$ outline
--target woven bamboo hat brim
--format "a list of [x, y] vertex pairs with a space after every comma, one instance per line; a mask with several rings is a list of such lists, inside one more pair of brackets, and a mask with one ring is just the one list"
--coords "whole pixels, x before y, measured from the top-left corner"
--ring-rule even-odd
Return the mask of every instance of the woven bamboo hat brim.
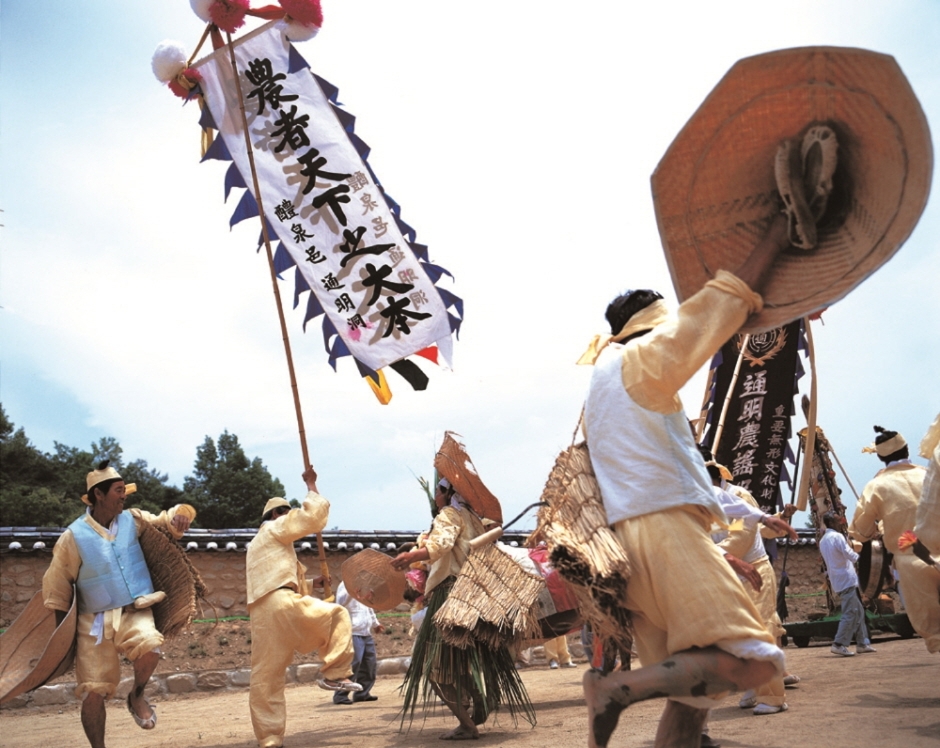
[[771, 52], [738, 61], [709, 95], [670, 146], [651, 178], [658, 224], [673, 282], [680, 302], [696, 292], [721, 269], [733, 271], [743, 263], [780, 209], [774, 173], [775, 152], [781, 141], [792, 140], [798, 147], [805, 132], [814, 124], [828, 124], [838, 138], [838, 160], [828, 207], [818, 225], [818, 247], [808, 251], [791, 249], [781, 254], [763, 291], [765, 309], [747, 321], [744, 333], [770, 329], [824, 308], [839, 300], [892, 257], [911, 233], [927, 203], [933, 160], [928, 122], [903, 72], [892, 57], [858, 48], [808, 47]]
[[391, 565], [392, 558], [374, 549], [364, 549], [346, 560], [341, 567], [341, 575], [347, 591], [357, 601], [377, 611], [392, 610], [404, 601], [404, 593], [407, 587], [407, 582], [404, 572], [395, 570]]
[[150, 574], [154, 589], [165, 592], [167, 598], [153, 606], [154, 624], [167, 640], [176, 637], [188, 627], [197, 612], [197, 601], [206, 599], [209, 593], [206, 585], [181, 546], [172, 537], [169, 532], [148, 522], [144, 522], [139, 541]]
[[446, 478], [477, 515], [501, 524], [503, 520], [501, 506], [497, 498], [490, 492], [482, 481], [467, 453], [459, 435], [447, 430], [442, 444], [435, 457], [434, 466], [440, 475]]
[[73, 594], [72, 606], [61, 624], [56, 626], [55, 611], [44, 607], [42, 591], [35, 594], [26, 607], [0, 638], [0, 705], [18, 696], [35, 689], [67, 671], [73, 662], [77, 623], [77, 596]]

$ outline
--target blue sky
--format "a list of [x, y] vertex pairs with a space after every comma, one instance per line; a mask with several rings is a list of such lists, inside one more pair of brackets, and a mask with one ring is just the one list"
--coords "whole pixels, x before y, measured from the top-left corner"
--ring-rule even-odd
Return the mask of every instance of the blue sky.
[[[467, 304], [453, 373], [432, 371], [429, 391], [417, 394], [393, 380], [394, 401], [379, 407], [347, 359], [335, 375], [327, 364], [318, 332], [301, 333], [299, 313], [289, 317], [311, 454], [333, 506], [330, 524], [352, 529], [421, 529], [429, 518], [413, 474], [429, 476], [434, 450], [446, 428], [462, 433], [480, 473], [511, 515], [538, 498], [555, 455], [571, 438], [590, 372], [572, 365], [591, 335], [601, 330], [608, 299], [628, 287], [654, 287], [674, 298], [653, 215], [648, 177], [676, 133], [731, 64], [742, 57], [778, 48], [816, 44], [865, 47], [896, 57], [935, 129], [940, 121], [940, 3], [918, 2], [669, 3], [638, 9], [606, 3], [508, 2], [468, 6], [422, 1], [324, 0], [325, 25], [318, 38], [298, 46], [318, 74], [340, 87], [340, 99], [357, 118], [357, 131], [373, 148], [370, 162], [435, 260], [457, 276], [453, 289]], [[0, 398], [9, 415], [44, 450], [59, 442], [82, 447], [105, 435], [119, 439], [128, 458], [144, 457], [180, 486], [204, 437], [230, 430], [286, 484], [289, 496], [301, 496], [301, 457], [265, 259], [253, 251], [257, 226], [227, 227], [233, 205], [222, 204], [224, 165], [199, 163], [197, 113], [163, 89], [150, 72], [152, 50], [165, 38], [192, 48], [203, 29], [187, 2], [5, 0], [0, 9], [0, 159], [0, 240]], [[876, 458], [859, 454], [877, 422], [917, 442], [940, 408], [940, 251], [940, 212], [935, 194], [913, 235], [893, 260], [825, 315], [825, 326], [814, 326], [819, 372], [819, 420], [858, 489], [876, 471]], [[595, 208], [599, 188], [619, 231], [601, 246], [589, 245], [582, 215]], [[703, 382], [700, 376], [684, 392], [688, 410], [698, 409]]]

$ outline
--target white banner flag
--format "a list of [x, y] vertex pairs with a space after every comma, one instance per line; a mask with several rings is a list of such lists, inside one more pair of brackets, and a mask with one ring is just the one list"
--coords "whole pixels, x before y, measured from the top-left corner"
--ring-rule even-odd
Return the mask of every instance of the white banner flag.
[[[233, 42], [264, 213], [353, 356], [372, 369], [378, 369], [438, 342], [448, 351], [451, 332], [444, 303], [396, 224], [383, 196], [308, 67], [291, 74], [289, 43], [272, 23]], [[202, 91], [219, 132], [250, 190], [254, 194], [238, 98], [231, 67], [229, 48], [224, 46], [195, 65], [203, 78]]]

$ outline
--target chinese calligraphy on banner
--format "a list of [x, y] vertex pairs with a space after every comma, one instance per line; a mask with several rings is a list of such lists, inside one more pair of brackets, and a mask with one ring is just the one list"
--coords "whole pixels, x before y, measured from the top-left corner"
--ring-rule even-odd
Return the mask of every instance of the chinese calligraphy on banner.
[[[353, 356], [375, 371], [436, 343], [449, 351], [450, 324], [439, 293], [409, 246], [368, 166], [364, 163], [313, 74], [305, 67], [291, 73], [291, 47], [280, 31], [270, 23], [233, 42], [265, 217]], [[227, 46], [206, 57], [195, 66], [203, 77], [202, 90], [216, 127], [246, 184], [251, 188], [250, 169], [237, 93]]]
[[[790, 433], [802, 321], [798, 320], [783, 327], [749, 336], [741, 368], [728, 408], [723, 433], [715, 455], [718, 462], [726, 466], [734, 476], [734, 483], [749, 491], [765, 511], [775, 511], [781, 501], [779, 486]], [[726, 398], [740, 350], [743, 336], [735, 335], [720, 351], [721, 362], [716, 371], [709, 429], [705, 436], [705, 443], [711, 446], [715, 436], [715, 426]]]

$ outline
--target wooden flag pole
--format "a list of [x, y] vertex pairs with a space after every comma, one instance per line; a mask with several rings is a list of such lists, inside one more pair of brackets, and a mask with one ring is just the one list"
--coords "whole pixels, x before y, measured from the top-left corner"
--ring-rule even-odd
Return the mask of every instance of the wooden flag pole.
[[711, 447], [712, 457], [714, 458], [718, 451], [719, 444], [723, 434], [725, 420], [727, 415], [734, 388], [738, 380], [746, 348], [749, 342], [750, 334], [745, 334], [741, 344], [740, 352], [735, 367], [723, 404], [713, 441]]
[[813, 468], [813, 459], [815, 454], [816, 432], [817, 397], [817, 379], [813, 339], [811, 329], [811, 322], [808, 317], [803, 319], [806, 334], [811, 373], [810, 401], [807, 419], [807, 431], [804, 446], [804, 458], [803, 471], [800, 475], [799, 487], [797, 497], [797, 509], [802, 512], [807, 509], [810, 479]]
[[[297, 383], [286, 322], [280, 295], [259, 183], [254, 160], [243, 96], [231, 36], [226, 32], [226, 37], [239, 105], [252, 181], [262, 227], [262, 232], [278, 315], [289, 374], [297, 421], [304, 468], [312, 468], [309, 456]], [[332, 601], [333, 595], [330, 582], [330, 576], [321, 532], [317, 532], [316, 537], [321, 573], [323, 579], [324, 599]]]

